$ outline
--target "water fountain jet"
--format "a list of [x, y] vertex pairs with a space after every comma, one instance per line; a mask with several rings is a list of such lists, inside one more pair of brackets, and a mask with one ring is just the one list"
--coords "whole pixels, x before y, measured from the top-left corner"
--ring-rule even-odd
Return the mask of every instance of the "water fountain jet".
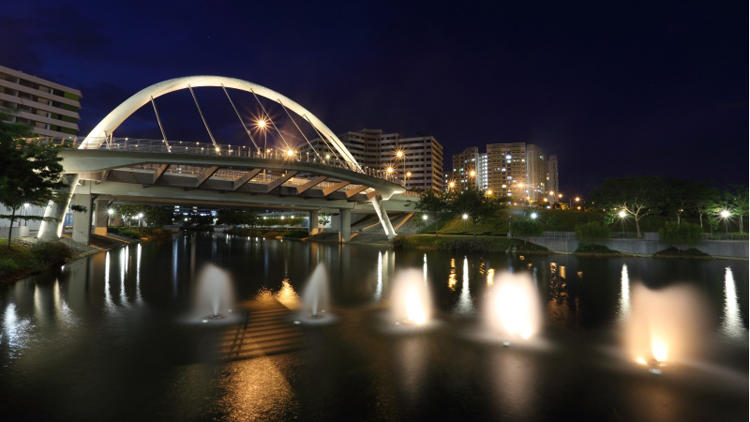
[[234, 291], [229, 274], [225, 271], [212, 264], [206, 264], [199, 273], [194, 308], [194, 314], [201, 318], [201, 323], [207, 323], [210, 321], [226, 319], [227, 315], [232, 312], [232, 308], [234, 301]]
[[488, 289], [484, 300], [483, 319], [486, 332], [494, 337], [503, 339], [503, 346], [508, 347], [512, 339], [526, 341], [531, 339], [539, 330], [541, 323], [541, 308], [537, 291], [534, 286], [531, 276], [526, 273], [515, 274], [507, 272], [499, 273]]
[[298, 319], [295, 323], [303, 322], [308, 323], [322, 323], [329, 322], [333, 317], [329, 314], [330, 304], [330, 298], [329, 279], [324, 263], [319, 263], [308, 280], [303, 291], [302, 296], [301, 312]]
[[391, 296], [391, 301], [392, 321], [397, 325], [418, 326], [422, 326], [426, 325], [430, 322], [432, 309], [430, 292], [427, 284], [423, 278], [423, 273], [416, 269], [404, 269], [395, 274]]

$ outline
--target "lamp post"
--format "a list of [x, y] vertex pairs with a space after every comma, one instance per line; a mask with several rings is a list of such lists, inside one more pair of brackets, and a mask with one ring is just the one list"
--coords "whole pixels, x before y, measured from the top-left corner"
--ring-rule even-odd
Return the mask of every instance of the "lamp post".
[[621, 222], [622, 234], [624, 238], [624, 220], [627, 214], [626, 213], [624, 210], [620, 210], [618, 213], [618, 217], [620, 218]]
[[403, 181], [404, 187], [406, 184], [406, 180], [405, 159], [405, 155], [404, 151], [399, 149], [395, 152], [396, 157], [402, 161], [402, 167]]
[[110, 223], [110, 219], [111, 217], [114, 213], [115, 212], [113, 208], [109, 208], [107, 211], [107, 220], [106, 227], [108, 228]]
[[731, 215], [731, 212], [728, 210], [724, 209], [720, 211], [720, 217], [724, 220], [725, 226], [725, 233], [728, 233], [728, 220]]
[[468, 218], [468, 214], [467, 213], [463, 213], [462, 215], [462, 219], [464, 223], [464, 232], [466, 232], [467, 228], [466, 226]]

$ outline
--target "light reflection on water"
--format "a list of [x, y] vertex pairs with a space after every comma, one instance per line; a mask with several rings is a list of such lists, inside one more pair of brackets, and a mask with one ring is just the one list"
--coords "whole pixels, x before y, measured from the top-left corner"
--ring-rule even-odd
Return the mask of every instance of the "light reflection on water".
[[740, 337], [746, 333], [741, 320], [735, 281], [731, 267], [726, 267], [724, 275], [724, 303], [723, 314], [722, 331], [727, 335], [731, 337]]
[[461, 314], [465, 314], [473, 312], [474, 308], [471, 297], [469, 283], [469, 267], [468, 258], [464, 257], [463, 261], [462, 270], [462, 282], [461, 291], [456, 307], [456, 311]]
[[620, 321], [626, 321], [630, 314], [630, 283], [627, 265], [623, 264], [621, 269], [620, 282], [619, 310], [619, 317]]

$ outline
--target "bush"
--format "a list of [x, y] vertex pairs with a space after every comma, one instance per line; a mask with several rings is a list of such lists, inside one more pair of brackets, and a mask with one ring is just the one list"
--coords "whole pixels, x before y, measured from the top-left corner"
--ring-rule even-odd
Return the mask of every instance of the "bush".
[[72, 257], [72, 251], [68, 246], [61, 242], [38, 242], [32, 246], [30, 251], [36, 260], [45, 265], [49, 265], [62, 264], [68, 259]]
[[109, 227], [108, 232], [119, 236], [126, 237], [134, 239], [141, 239], [141, 234], [137, 230], [129, 228], [121, 227]]
[[678, 224], [675, 222], [667, 222], [659, 231], [660, 240], [664, 243], [675, 245], [696, 245], [702, 240], [703, 234], [701, 227], [699, 225], [685, 222]]
[[518, 236], [523, 237], [540, 235], [542, 231], [540, 224], [533, 220], [526, 218], [515, 218], [510, 220], [510, 229], [509, 231], [512, 236]]
[[0, 277], [13, 273], [19, 270], [19, 266], [14, 260], [10, 258], [6, 258], [0, 262]]
[[575, 230], [577, 239], [585, 243], [591, 243], [604, 241], [608, 239], [610, 234], [609, 227], [599, 222], [594, 221], [583, 224], [576, 225]]
[[611, 250], [605, 246], [596, 244], [585, 243], [581, 243], [578, 247], [575, 252], [580, 253], [585, 253], [608, 254], [615, 254], [622, 255], [619, 252]]

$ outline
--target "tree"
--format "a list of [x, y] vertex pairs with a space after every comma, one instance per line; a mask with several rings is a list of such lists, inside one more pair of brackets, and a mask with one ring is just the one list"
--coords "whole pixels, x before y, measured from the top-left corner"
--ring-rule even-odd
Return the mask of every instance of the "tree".
[[639, 223], [642, 218], [658, 211], [663, 204], [665, 196], [665, 184], [661, 178], [650, 176], [640, 176], [636, 177], [612, 178], [607, 179], [592, 192], [590, 197], [595, 205], [605, 209], [616, 208], [624, 211], [634, 218], [637, 236], [641, 237], [640, 227]]
[[457, 193], [452, 199], [450, 206], [455, 213], [466, 213], [472, 221], [473, 235], [476, 236], [476, 227], [479, 223], [496, 214], [500, 207], [499, 201], [491, 197], [484, 194], [476, 189], [471, 188]]
[[0, 112], [0, 200], [12, 213], [7, 217], [10, 221], [10, 229], [8, 235], [8, 248], [11, 248], [11, 239], [12, 229], [18, 209], [25, 203], [41, 205], [55, 198], [54, 191], [62, 186], [60, 178], [63, 169], [60, 163], [61, 159], [58, 155], [59, 147], [36, 140], [30, 139], [33, 135], [27, 126], [15, 123], [4, 122], [8, 118]]
[[[448, 204], [447, 197], [443, 194], [437, 193], [432, 190], [425, 190], [420, 193], [420, 199], [415, 208], [419, 210], [437, 215], [448, 211]], [[439, 226], [439, 218], [435, 218], [435, 234], [437, 237]]]
[[144, 217], [146, 221], [149, 226], [161, 226], [168, 225], [172, 223], [172, 212], [168, 209], [163, 207], [155, 206], [144, 206]]
[[744, 217], [748, 215], [749, 200], [748, 187], [740, 185], [731, 185], [732, 190], [729, 194], [728, 201], [729, 208], [732, 214], [738, 216], [739, 230], [740, 234], [744, 232], [744, 228], [743, 221]]
[[[719, 207], [718, 203], [720, 198], [720, 193], [716, 188], [703, 183], [698, 183], [695, 194], [695, 200], [691, 205], [692, 210], [698, 215], [701, 229], [704, 227], [703, 220], [703, 216], [709, 216], [715, 212]], [[709, 220], [709, 230], [713, 230]]]

